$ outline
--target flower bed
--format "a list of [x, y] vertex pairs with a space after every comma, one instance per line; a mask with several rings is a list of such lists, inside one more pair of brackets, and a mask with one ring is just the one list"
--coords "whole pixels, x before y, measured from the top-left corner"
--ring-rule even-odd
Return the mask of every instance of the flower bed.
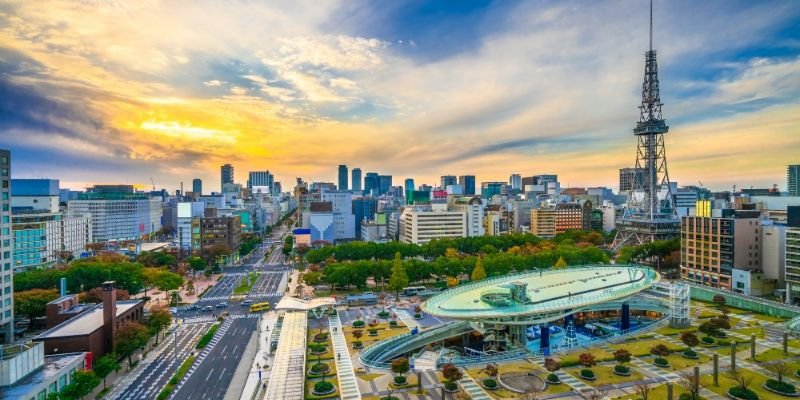
[[560, 379], [556, 374], [552, 373], [551, 373], [549, 374], [548, 374], [545, 380], [548, 384], [559, 384], [561, 383]]
[[593, 371], [589, 369], [582, 369], [579, 374], [579, 376], [583, 379], [587, 380], [592, 381], [596, 380], [596, 377]]
[[312, 390], [312, 394], [320, 396], [331, 394], [335, 392], [337, 388], [331, 383], [326, 381], [324, 382], [317, 382]]
[[767, 390], [784, 396], [791, 397], [796, 397], [800, 395], [794, 385], [784, 382], [780, 382], [774, 379], [768, 379], [762, 387]]
[[631, 374], [630, 368], [626, 366], [620, 365], [616, 365], [613, 370], [613, 373], [617, 375], [624, 376], [630, 376]]

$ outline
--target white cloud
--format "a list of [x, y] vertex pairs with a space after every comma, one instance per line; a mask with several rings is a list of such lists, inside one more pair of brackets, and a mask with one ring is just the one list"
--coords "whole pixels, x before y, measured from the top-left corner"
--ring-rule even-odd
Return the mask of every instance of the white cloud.
[[248, 90], [245, 88], [239, 86], [235, 86], [230, 89], [230, 92], [235, 95], [243, 95], [247, 94]]
[[219, 80], [211, 80], [207, 81], [202, 82], [205, 86], [212, 87], [220, 86], [223, 83]]

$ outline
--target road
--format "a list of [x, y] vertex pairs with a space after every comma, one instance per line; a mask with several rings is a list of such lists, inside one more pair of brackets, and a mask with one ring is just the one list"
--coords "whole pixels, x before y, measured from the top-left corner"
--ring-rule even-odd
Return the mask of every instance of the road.
[[[260, 277], [246, 297], [254, 302], [268, 301], [274, 306], [284, 293], [278, 288], [290, 268], [282, 264], [283, 258], [280, 245], [271, 245], [272, 241], [280, 240], [287, 230], [280, 228], [258, 248], [249, 255], [237, 266], [225, 267], [223, 277], [196, 303], [200, 310], [190, 310], [188, 306], [179, 307], [177, 317], [182, 323], [178, 333], [178, 350], [177, 365], [174, 360], [175, 343], [171, 337], [158, 349], [163, 352], [150, 363], [135, 369], [133, 378], [127, 386], [113, 393], [109, 398], [124, 400], [155, 399], [177, 368], [191, 353], [200, 337], [209, 329], [217, 314], [227, 310], [230, 314], [207, 349], [202, 352], [173, 394], [172, 399], [222, 399], [227, 391], [248, 342], [257, 329], [258, 313], [250, 313], [248, 307], [233, 303], [225, 308], [216, 308], [217, 303], [227, 302], [244, 277], [252, 271], [260, 271]], [[205, 306], [214, 306], [213, 311], [201, 311]]]

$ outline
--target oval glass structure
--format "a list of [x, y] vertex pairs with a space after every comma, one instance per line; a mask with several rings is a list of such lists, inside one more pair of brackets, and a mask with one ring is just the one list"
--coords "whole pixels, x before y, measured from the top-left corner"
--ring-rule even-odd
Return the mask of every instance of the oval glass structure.
[[445, 291], [427, 300], [422, 306], [423, 310], [433, 315], [456, 319], [488, 319], [552, 313], [567, 310], [578, 311], [582, 308], [631, 296], [650, 287], [660, 279], [660, 275], [649, 267], [634, 265], [594, 265], [560, 269], [549, 269], [499, 277], [471, 283]]

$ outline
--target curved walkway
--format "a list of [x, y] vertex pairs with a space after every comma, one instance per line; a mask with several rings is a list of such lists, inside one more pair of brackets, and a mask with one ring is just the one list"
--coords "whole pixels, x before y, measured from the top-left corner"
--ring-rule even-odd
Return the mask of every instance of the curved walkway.
[[353, 367], [352, 360], [349, 353], [347, 344], [339, 317], [335, 315], [329, 317], [329, 335], [330, 333], [333, 348], [336, 355], [335, 359], [340, 395], [340, 399], [345, 400], [360, 400], [361, 396]]
[[469, 395], [472, 400], [492, 400], [492, 397], [488, 395], [486, 391], [468, 374], [466, 370], [463, 370], [463, 378], [459, 382], [459, 384], [464, 391]]

